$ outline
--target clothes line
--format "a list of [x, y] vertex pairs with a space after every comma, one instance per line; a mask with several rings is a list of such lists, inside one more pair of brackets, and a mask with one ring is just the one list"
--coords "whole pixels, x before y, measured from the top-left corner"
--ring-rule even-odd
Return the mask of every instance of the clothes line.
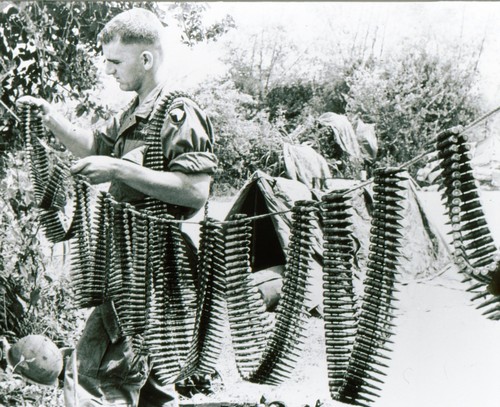
[[[500, 112], [500, 106], [497, 107], [484, 114], [462, 129], [457, 135], [462, 135], [470, 131], [489, 118]], [[394, 167], [396, 170], [405, 169], [419, 161], [436, 150], [433, 148], [428, 148], [422, 153], [406, 162]], [[251, 221], [272, 216], [284, 214], [290, 212], [290, 210], [285, 211], [276, 212], [248, 217], [247, 220]], [[367, 180], [349, 189], [342, 192], [342, 194], [346, 195], [371, 184], [374, 180]], [[0, 100], [0, 103], [19, 123], [21, 120], [12, 109], [9, 108], [4, 102]], [[192, 224], [199, 224], [199, 222], [193, 222], [182, 220], [169, 220], [169, 222]], [[42, 140], [38, 139], [41, 145], [46, 149], [50, 151], [56, 151]], [[64, 168], [68, 168], [66, 163], [58, 156], [54, 157]], [[434, 143], [440, 135], [435, 135], [427, 144]], [[224, 224], [232, 221], [218, 221], [216, 222]]]

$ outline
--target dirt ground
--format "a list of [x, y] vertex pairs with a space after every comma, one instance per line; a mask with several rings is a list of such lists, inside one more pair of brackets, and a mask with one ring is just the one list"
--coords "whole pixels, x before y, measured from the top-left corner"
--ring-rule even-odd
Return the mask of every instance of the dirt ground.
[[[437, 278], [423, 283], [412, 282], [400, 287], [393, 350], [380, 396], [372, 405], [379, 407], [500, 407], [500, 395], [498, 391], [500, 358], [500, 353], [497, 349], [500, 343], [500, 322], [486, 319], [470, 300], [471, 296], [452, 269]], [[264, 396], [268, 400], [281, 400], [289, 407], [314, 406], [318, 400], [325, 406], [339, 406], [346, 405], [331, 400], [328, 387], [323, 324], [321, 319], [311, 318], [308, 338], [301, 358], [291, 379], [278, 386], [263, 386], [242, 381], [237, 372], [228, 337], [218, 366], [225, 384], [212, 397], [198, 395], [189, 401], [198, 403], [218, 401], [225, 402], [232, 401], [256, 403]], [[485, 192], [482, 196], [484, 208], [492, 231], [498, 243], [500, 239], [500, 215], [497, 209], [500, 203], [500, 192]], [[431, 220], [445, 233], [443, 210], [436, 192], [420, 194]], [[231, 205], [230, 200], [210, 205], [210, 215], [221, 220]], [[191, 233], [196, 235], [195, 226]]]
[[[389, 367], [384, 370], [386, 377], [373, 407], [500, 407], [499, 381], [500, 351], [500, 321], [489, 321], [475, 306], [456, 272], [448, 270], [437, 278], [423, 282], [414, 281], [400, 287], [396, 325]], [[210, 397], [199, 395], [184, 401], [193, 404], [220, 402], [257, 403], [264, 397], [268, 402], [278, 400], [290, 407], [318, 406], [337, 407], [347, 405], [331, 400], [328, 386], [323, 321], [317, 318], [310, 318], [308, 328], [309, 336], [292, 378], [277, 386], [258, 385], [243, 381], [237, 372], [229, 335], [225, 336], [225, 345], [217, 366], [223, 378], [223, 386], [216, 387], [216, 393]], [[498, 246], [500, 246], [500, 192], [482, 191], [482, 201], [489, 225]], [[430, 219], [445, 235], [447, 231], [445, 223], [444, 211], [437, 192], [419, 193]], [[217, 199], [210, 203], [209, 216], [223, 220], [233, 201]], [[187, 232], [197, 241], [199, 214], [192, 224], [183, 225]]]

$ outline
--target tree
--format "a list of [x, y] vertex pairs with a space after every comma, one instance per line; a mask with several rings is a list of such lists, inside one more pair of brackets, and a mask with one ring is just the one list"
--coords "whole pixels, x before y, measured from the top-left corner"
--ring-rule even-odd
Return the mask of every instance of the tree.
[[265, 97], [265, 104], [269, 112], [269, 119], [272, 121], [278, 117], [280, 111], [284, 111], [283, 115], [285, 119], [289, 124], [287, 127], [295, 127], [297, 119], [300, 118], [305, 106], [310, 102], [314, 94], [314, 91], [311, 83], [303, 83], [300, 82], [273, 87]]
[[233, 18], [229, 15], [227, 15], [219, 21], [207, 26], [203, 23], [203, 16], [209, 6], [204, 3], [176, 2], [167, 8], [168, 12], [176, 19], [183, 32], [182, 37], [182, 42], [192, 47], [195, 43], [204, 42], [217, 41], [223, 35], [236, 26]]
[[282, 136], [277, 127], [270, 123], [266, 113], [262, 111], [255, 115], [255, 102], [252, 97], [238, 90], [233, 82], [227, 78], [206, 83], [198, 89], [194, 96], [211, 118], [216, 132], [216, 138], [215, 151], [219, 161], [219, 166], [214, 178], [215, 191], [222, 194], [231, 193], [242, 186], [253, 172], [260, 168], [275, 176], [281, 175], [283, 168], [280, 158], [282, 146]]
[[[3, 106], [9, 109], [0, 109], [1, 152], [0, 172], [2, 176], [0, 183], [0, 292], [8, 292], [10, 317], [4, 320], [0, 317], [0, 331], [10, 330], [13, 336], [26, 334], [46, 316], [62, 314], [58, 312], [39, 312], [57, 304], [46, 300], [50, 297], [64, 296], [64, 279], [59, 292], [47, 290], [43, 282], [49, 279], [55, 282], [55, 276], [47, 277], [47, 243], [41, 240], [36, 206], [34, 202], [26, 168], [27, 157], [22, 148], [22, 141], [17, 128], [15, 113], [15, 101], [21, 96], [27, 94], [66, 104], [72, 101], [76, 108], [74, 115], [83, 116], [105, 117], [110, 113], [106, 106], [101, 106], [95, 95], [100, 85], [100, 74], [94, 63], [100, 50], [96, 40], [98, 34], [108, 20], [121, 11], [134, 7], [144, 7], [156, 13], [165, 22], [167, 17], [159, 5], [153, 2], [21, 2], [5, 1], [0, 3], [0, 95]], [[175, 8], [186, 11], [189, 16], [185, 34], [193, 41], [203, 40], [193, 35], [194, 26], [201, 21], [206, 6], [199, 4], [176, 4]], [[204, 40], [214, 41], [230, 28], [232, 21], [229, 17], [208, 27], [201, 25]], [[68, 155], [63, 152], [57, 157], [67, 161]]]
[[297, 72], [302, 69], [297, 63], [303, 55], [294, 44], [287, 40], [285, 30], [281, 25], [267, 29], [263, 29], [244, 38], [244, 42], [238, 41], [229, 44], [226, 60], [230, 67], [230, 73], [231, 79], [239, 90], [252, 96], [258, 103], [261, 109], [268, 93], [274, 88], [299, 78], [300, 76]]
[[[460, 124], [465, 125], [478, 115], [481, 105], [481, 99], [478, 95], [475, 86], [478, 76], [475, 68], [478, 56], [475, 50], [461, 51], [462, 58], [458, 60], [459, 51], [455, 48], [450, 47], [437, 53], [430, 52], [424, 43], [408, 45], [399, 52], [395, 52], [387, 58], [380, 59], [369, 65], [361, 65], [347, 81], [349, 88], [346, 111], [350, 118], [360, 117], [365, 123], [375, 123], [379, 140], [378, 165], [393, 165], [405, 163], [425, 151], [427, 142], [439, 131]], [[411, 174], [415, 175], [414, 167]]]
[[[93, 62], [99, 50], [96, 40], [97, 35], [109, 18], [121, 11], [139, 3], [124, 2], [2, 2], [0, 12], [0, 73], [1, 89], [0, 96], [2, 103], [14, 111], [15, 101], [21, 96], [27, 94], [38, 96], [54, 102], [73, 100], [79, 101], [76, 114], [90, 113], [105, 116], [107, 110], [90, 97], [100, 78]], [[0, 130], [2, 137], [0, 153], [17, 149], [20, 145], [13, 116], [9, 112], [2, 110], [0, 117]], [[152, 9], [154, 4], [144, 2], [142, 6]]]
[[[301, 126], [299, 141], [311, 141], [334, 167], [338, 147], [332, 134], [325, 133], [317, 128], [315, 119], [325, 112], [332, 112], [346, 115], [355, 128], [358, 119], [375, 124], [379, 147], [377, 156], [372, 166], [400, 165], [421, 154], [429, 147], [427, 143], [433, 135], [440, 131], [458, 124], [466, 124], [479, 114], [481, 107], [481, 98], [477, 92], [476, 85], [479, 77], [476, 69], [480, 53], [476, 48], [443, 44], [436, 53], [423, 41], [413, 41], [377, 57], [373, 52], [354, 52], [343, 54], [342, 58], [323, 59], [316, 78], [305, 78], [299, 81], [276, 84], [268, 91], [261, 109], [266, 108], [272, 121], [279, 117], [283, 127], [288, 133]], [[419, 163], [410, 168], [410, 173], [415, 177]]]

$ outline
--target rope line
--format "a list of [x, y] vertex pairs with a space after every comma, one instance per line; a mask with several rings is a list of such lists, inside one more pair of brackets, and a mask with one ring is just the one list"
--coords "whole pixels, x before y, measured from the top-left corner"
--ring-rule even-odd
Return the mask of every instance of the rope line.
[[[206, 217], [202, 223], [201, 236], [195, 274], [186, 252], [179, 224], [186, 222], [162, 211], [162, 204], [151, 198], [142, 209], [117, 201], [107, 192], [100, 192], [94, 214], [90, 210], [90, 185], [84, 177], [74, 176], [75, 209], [69, 231], [63, 229], [58, 219], [47, 219], [47, 231], [57, 235], [55, 240], [73, 239], [72, 277], [77, 293], [75, 301], [82, 307], [99, 305], [109, 300], [117, 315], [120, 334], [131, 339], [134, 352], [151, 356], [153, 367], [162, 384], [173, 383], [197, 373], [213, 372], [223, 343], [224, 314], [227, 314], [237, 367], [241, 377], [255, 383], [275, 385], [290, 377], [299, 358], [307, 333], [307, 304], [318, 220], [323, 215], [323, 285], [328, 374], [332, 399], [354, 405], [368, 407], [378, 395], [385, 371], [393, 333], [400, 256], [402, 247], [405, 189], [400, 183], [407, 181], [400, 166], [374, 170], [373, 203], [364, 292], [360, 300], [354, 295], [352, 269], [354, 258], [349, 192], [355, 190], [339, 190], [323, 196], [321, 202], [295, 201], [292, 209], [249, 217], [243, 214], [234, 214], [226, 221], [215, 221]], [[436, 163], [443, 197], [453, 229], [455, 253], [467, 263], [461, 271], [478, 282], [471, 289], [482, 302], [479, 306], [490, 319], [500, 320], [500, 295], [488, 295], [485, 287], [500, 270], [496, 257], [497, 250], [483, 213], [470, 163], [470, 157], [463, 133], [455, 128], [441, 132], [435, 143]], [[250, 221], [292, 212], [290, 241], [286, 249], [282, 292], [273, 324], [264, 306], [264, 299], [252, 278], [255, 230]], [[41, 134], [40, 119], [23, 110], [23, 123], [30, 160], [34, 188], [41, 214], [57, 215], [65, 203], [65, 193], [59, 190], [70, 175], [48, 158], [47, 150], [36, 141]], [[154, 149], [147, 162], [153, 168], [164, 168], [165, 162], [152, 130], [147, 141]], [[470, 125], [470, 129], [494, 113], [489, 113]]]
[[[500, 105], [480, 117], [461, 130], [457, 135], [462, 135], [471, 130], [488, 118], [500, 112]], [[399, 165], [394, 167], [394, 169], [401, 170], [409, 167], [435, 151], [435, 148], [432, 147], [427, 149], [422, 153], [415, 157]], [[252, 221], [274, 216], [286, 214], [291, 212], [291, 209], [275, 212], [249, 217], [248, 220]], [[349, 189], [343, 190], [343, 194], [348, 195], [355, 191], [375, 182], [371, 179], [357, 184]], [[183, 223], [188, 224], [201, 225], [201, 222], [188, 221], [183, 219], [171, 220], [169, 218], [169, 222], [182, 224]], [[0, 100], [0, 102], [6, 109], [17, 121], [22, 122], [21, 118], [14, 113], [5, 103]], [[51, 151], [55, 151], [55, 150], [38, 137], [40, 145], [47, 150]], [[68, 169], [68, 165], [58, 156], [55, 156], [54, 159], [60, 162], [63, 169]], [[431, 139], [427, 144], [435, 143], [439, 139], [440, 135], [438, 134]], [[233, 221], [227, 220], [214, 220], [212, 222], [224, 224]], [[110, 195], [109, 199], [113, 199]], [[133, 212], [134, 208], [130, 208]]]

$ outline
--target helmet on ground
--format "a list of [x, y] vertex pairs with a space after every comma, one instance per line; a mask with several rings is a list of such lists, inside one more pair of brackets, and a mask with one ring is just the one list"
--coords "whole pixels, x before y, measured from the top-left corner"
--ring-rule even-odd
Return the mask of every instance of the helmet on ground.
[[50, 386], [58, 384], [58, 379], [63, 367], [63, 361], [61, 352], [51, 340], [42, 335], [28, 335], [12, 345], [7, 354], [7, 360], [14, 368], [14, 372], [19, 374], [29, 381], [37, 384]]

